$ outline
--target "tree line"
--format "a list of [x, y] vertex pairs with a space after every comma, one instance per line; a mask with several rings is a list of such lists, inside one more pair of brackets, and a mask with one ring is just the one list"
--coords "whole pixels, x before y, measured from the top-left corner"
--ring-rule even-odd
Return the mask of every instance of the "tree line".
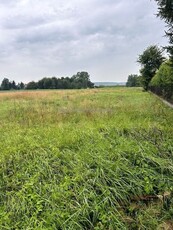
[[18, 90], [23, 89], [25, 88], [25, 84], [22, 82], [15, 84], [17, 83], [13, 80], [14, 81], [10, 81], [8, 78], [4, 78], [1, 83], [0, 88], [0, 90]]
[[[129, 75], [127, 81], [126, 85], [131, 87], [136, 86], [142, 86], [145, 91], [149, 90], [165, 98], [165, 99], [173, 101], [173, 7], [172, 0], [156, 0], [158, 7], [158, 12], [157, 16], [164, 20], [167, 25], [168, 30], [165, 32], [167, 37], [169, 38], [169, 45], [163, 48], [161, 48], [155, 45], [150, 46], [145, 49], [143, 53], [139, 56], [137, 60], [141, 65], [140, 76], [136, 75]], [[165, 58], [163, 54], [164, 49], [168, 52], [169, 58]]]
[[84, 72], [79, 72], [71, 77], [63, 77], [59, 78], [55, 77], [45, 77], [38, 81], [32, 81], [26, 84], [23, 83], [23, 82], [16, 84], [15, 81], [11, 81], [7, 78], [4, 78], [1, 84], [0, 89], [3, 90], [15, 90], [26, 89], [30, 90], [37, 89], [78, 89], [93, 88], [95, 84], [90, 81], [90, 77], [88, 73], [83, 71]]

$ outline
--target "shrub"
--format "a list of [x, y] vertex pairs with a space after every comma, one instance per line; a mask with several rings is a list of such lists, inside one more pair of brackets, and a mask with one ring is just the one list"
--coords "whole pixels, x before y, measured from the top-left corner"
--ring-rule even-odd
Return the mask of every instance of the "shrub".
[[152, 79], [150, 83], [150, 90], [157, 94], [162, 96], [167, 99], [171, 99], [173, 95], [173, 69], [171, 65], [170, 61], [166, 61], [166, 62], [162, 64], [158, 71]]

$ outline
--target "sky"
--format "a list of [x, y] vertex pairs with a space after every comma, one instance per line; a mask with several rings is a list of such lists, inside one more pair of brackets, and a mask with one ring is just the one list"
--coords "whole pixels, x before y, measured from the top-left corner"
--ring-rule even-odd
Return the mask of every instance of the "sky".
[[36, 81], [44, 77], [52, 77], [50, 76], [62, 77], [71, 76], [81, 71], [88, 71], [91, 81], [96, 82], [96, 81], [103, 82], [107, 81], [112, 82], [125, 82], [129, 74], [139, 74], [140, 65], [137, 62], [138, 55], [142, 53], [149, 45], [156, 45], [163, 46], [167, 44], [167, 40], [164, 36], [165, 24], [160, 19], [156, 17], [157, 10], [157, 6], [154, 0], [0, 0], [0, 82], [5, 77], [18, 82], [22, 81], [26, 83], [33, 80]]

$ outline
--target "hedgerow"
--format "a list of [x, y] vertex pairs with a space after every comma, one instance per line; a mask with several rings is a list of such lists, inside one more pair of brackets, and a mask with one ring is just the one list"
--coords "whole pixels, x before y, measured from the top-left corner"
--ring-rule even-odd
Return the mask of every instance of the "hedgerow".
[[163, 96], [165, 99], [172, 100], [173, 94], [173, 68], [170, 62], [171, 61], [167, 61], [162, 64], [158, 71], [152, 79], [149, 86], [150, 90], [158, 95]]

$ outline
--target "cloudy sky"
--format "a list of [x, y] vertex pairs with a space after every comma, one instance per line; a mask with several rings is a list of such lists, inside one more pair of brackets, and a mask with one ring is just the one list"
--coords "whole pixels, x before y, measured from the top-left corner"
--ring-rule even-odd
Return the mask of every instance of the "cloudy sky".
[[164, 23], [158, 18], [156, 18], [157, 7], [154, 0], [0, 0], [0, 81], [6, 76], [11, 80], [27, 82], [31, 80], [37, 80], [46, 76], [71, 76], [79, 71], [88, 71], [92, 81], [126, 81], [128, 74], [137, 73], [140, 67], [136, 62], [138, 55], [141, 54], [146, 47], [153, 44], [164, 45], [168, 42], [164, 35]]

